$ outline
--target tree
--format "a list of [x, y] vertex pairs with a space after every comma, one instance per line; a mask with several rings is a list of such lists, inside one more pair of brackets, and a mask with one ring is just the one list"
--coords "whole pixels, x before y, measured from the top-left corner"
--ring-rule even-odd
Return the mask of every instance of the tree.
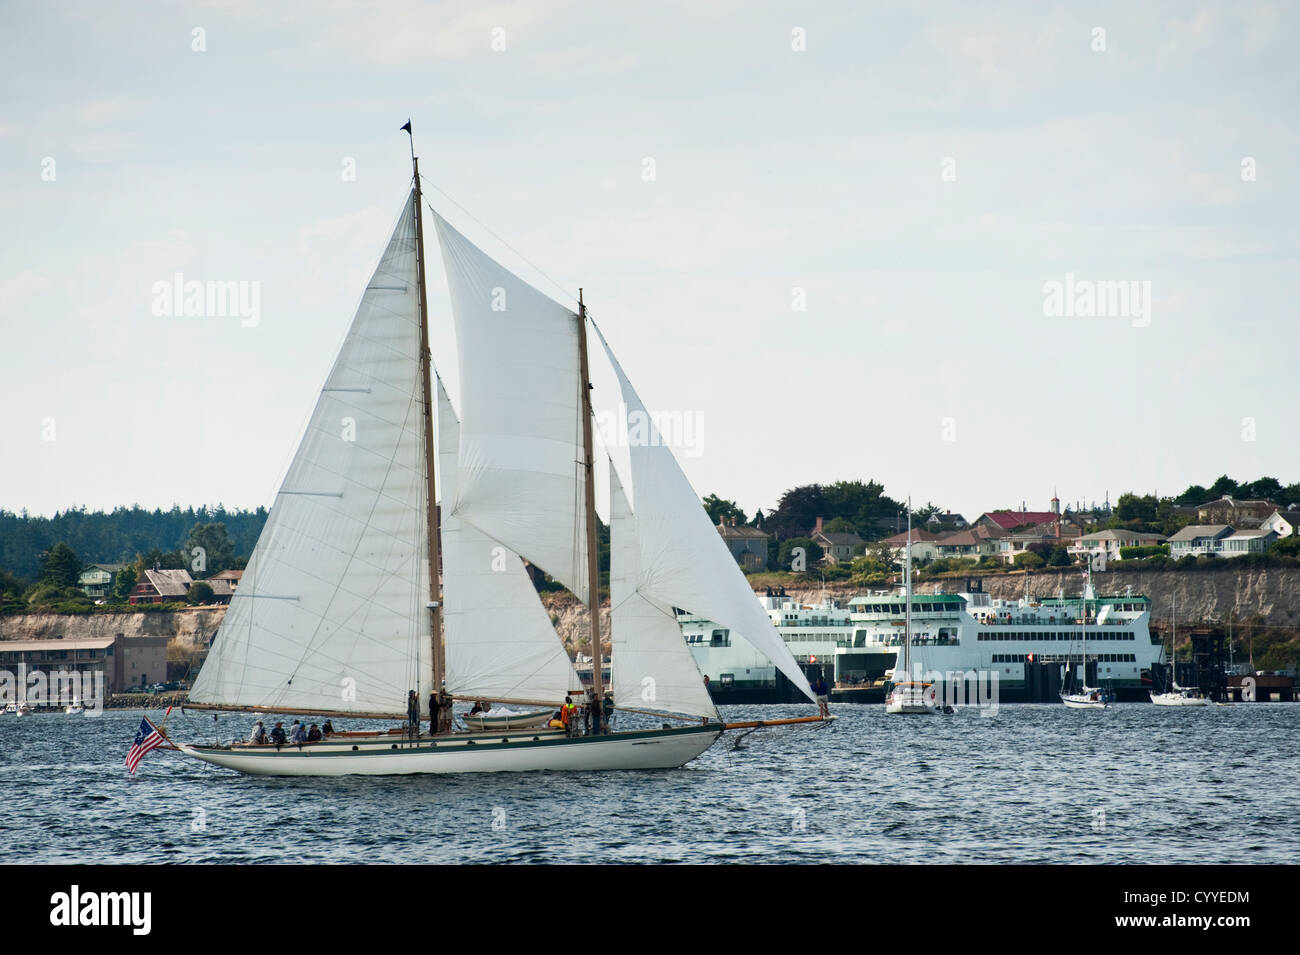
[[858, 534], [859, 530], [854, 523], [842, 517], [836, 517], [824, 523], [823, 530], [828, 533], [845, 533]]
[[191, 585], [187, 594], [186, 601], [189, 605], [204, 604], [209, 603], [213, 600], [214, 594], [212, 587], [207, 583], [203, 581], [197, 581]]
[[813, 484], [788, 489], [781, 497], [776, 509], [769, 513], [767, 520], [767, 530], [779, 538], [784, 539], [808, 534], [815, 524], [816, 518], [825, 514], [825, 501], [821, 485]]
[[1210, 498], [1209, 493], [1205, 488], [1199, 485], [1191, 485], [1180, 495], [1174, 499], [1174, 503], [1180, 506], [1197, 506], [1205, 502]]
[[187, 567], [197, 576], [208, 576], [229, 568], [234, 555], [233, 547], [223, 523], [194, 524], [190, 532], [181, 556], [189, 558]]
[[1158, 502], [1154, 495], [1146, 495], [1140, 496], [1127, 492], [1120, 495], [1114, 510], [1114, 517], [1126, 524], [1130, 522], [1137, 522], [1150, 523], [1156, 521]]
[[1247, 487], [1243, 486], [1242, 492], [1251, 498], [1277, 501], [1282, 497], [1283, 487], [1276, 478], [1268, 477], [1261, 477]]
[[1067, 566], [1071, 565], [1073, 561], [1071, 556], [1065, 547], [1054, 547], [1047, 556], [1046, 562], [1048, 566]]
[[1226, 475], [1222, 475], [1207, 490], [1207, 500], [1216, 500], [1226, 496], [1238, 496], [1240, 493], [1240, 487], [1237, 482]]
[[113, 598], [119, 602], [124, 602], [128, 599], [138, 580], [137, 572], [134, 566], [127, 565], [121, 568], [114, 576], [112, 591]]
[[78, 584], [82, 566], [81, 562], [75, 553], [66, 543], [60, 542], [40, 556], [40, 572], [39, 583], [51, 584], [59, 588], [74, 587]]
[[730, 524], [733, 518], [737, 525], [746, 525], [746, 518], [744, 512], [738, 507], [734, 501], [725, 500], [714, 494], [709, 494], [703, 498], [703, 505], [712, 522], [716, 525], [721, 521]]
[[1027, 551], [1017, 554], [1014, 558], [1015, 566], [1025, 569], [1034, 569], [1043, 566], [1045, 562], [1043, 557], [1031, 551]]
[[[799, 537], [783, 540], [780, 544], [778, 559], [778, 567], [782, 570], [791, 570], [797, 572], [809, 572], [823, 556], [823, 550], [808, 537]], [[796, 566], [795, 548], [802, 548], [801, 566]]]

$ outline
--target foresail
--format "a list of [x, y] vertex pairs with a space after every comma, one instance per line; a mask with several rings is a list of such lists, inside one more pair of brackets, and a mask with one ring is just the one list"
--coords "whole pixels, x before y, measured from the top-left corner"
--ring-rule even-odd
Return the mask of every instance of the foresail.
[[461, 426], [454, 514], [547, 572], [585, 602], [588, 596], [585, 534], [577, 315], [546, 297], [487, 256], [439, 216], [434, 216], [448, 282], [458, 348]]
[[762, 653], [811, 700], [815, 700], [807, 680], [753, 592], [657, 429], [602, 335], [601, 340], [618, 380], [623, 401], [619, 411], [628, 417], [619, 430], [629, 435], [630, 485], [640, 551], [639, 593], [658, 605], [687, 609], [737, 633]]
[[432, 686], [423, 409], [419, 371], [420, 328], [414, 200], [411, 196], [365, 292], [212, 647], [188, 698], [196, 702], [237, 706], [295, 708], [311, 711], [405, 714], [407, 690], [418, 689], [424, 699]]
[[610, 466], [611, 541], [610, 562], [612, 674], [616, 707], [647, 709], [716, 719], [718, 715], [671, 606], [662, 605], [644, 596], [639, 589], [642, 577], [637, 522], [615, 470]]
[[[581, 682], [518, 555], [457, 515], [455, 507], [443, 505], [441, 525], [446, 663], [445, 686], [452, 694], [501, 700], [562, 702], [569, 691], [581, 691]], [[440, 379], [437, 384], [440, 492], [445, 503], [455, 501], [459, 423]]]

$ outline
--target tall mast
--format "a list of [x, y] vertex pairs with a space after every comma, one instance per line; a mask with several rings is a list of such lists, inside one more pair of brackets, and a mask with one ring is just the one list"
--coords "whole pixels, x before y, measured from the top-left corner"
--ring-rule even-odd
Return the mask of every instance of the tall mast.
[[586, 542], [587, 548], [589, 587], [588, 600], [593, 667], [593, 690], [597, 700], [602, 700], [604, 695], [600, 626], [599, 583], [595, 499], [594, 458], [592, 422], [591, 387], [589, 373], [585, 306], [580, 288], [579, 297], [578, 332], [579, 336], [581, 405], [584, 457]]
[[912, 591], [911, 584], [911, 519], [910, 496], [907, 507], [907, 540], [905, 562], [905, 627], [904, 668], [907, 680], [911, 681], [910, 660], [911, 616]]
[[440, 543], [439, 518], [436, 501], [436, 449], [433, 438], [433, 419], [434, 411], [431, 384], [431, 355], [429, 342], [422, 220], [422, 192], [417, 158], [413, 156], [415, 191], [416, 247], [420, 318], [420, 357], [422, 396], [424, 407], [424, 441], [427, 491], [427, 525], [431, 627], [433, 693], [442, 690], [444, 667], [440, 589], [439, 583]]

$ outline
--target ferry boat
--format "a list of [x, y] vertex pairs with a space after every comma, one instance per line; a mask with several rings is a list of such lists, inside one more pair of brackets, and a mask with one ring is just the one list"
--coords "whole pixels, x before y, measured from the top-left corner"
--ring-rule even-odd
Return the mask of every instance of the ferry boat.
[[[1085, 605], [1084, 597], [998, 599], [983, 591], [979, 581], [968, 581], [964, 592], [912, 595], [912, 646], [921, 648], [926, 669], [934, 673], [938, 699], [974, 700], [971, 671], [980, 676], [988, 687], [996, 671], [999, 702], [1057, 702], [1063, 685], [1102, 687], [1118, 701], [1146, 701], [1151, 687], [1150, 672], [1164, 663], [1162, 643], [1149, 632], [1151, 600], [1139, 594], [1101, 595], [1086, 600], [1086, 673], [1080, 671]], [[868, 593], [851, 599], [843, 609], [830, 600], [806, 606], [780, 594], [757, 596], [800, 666], [813, 679], [822, 672], [833, 685], [833, 700], [880, 704], [884, 700], [886, 681], [901, 655], [907, 605], [901, 590]], [[679, 615], [684, 634], [717, 702], [792, 702], [796, 698], [768, 664], [737, 635], [690, 615]]]
[[[794, 703], [803, 699], [801, 692], [763, 655], [742, 638], [704, 618], [678, 610], [678, 622], [697, 665], [708, 681], [712, 698], [719, 703]], [[758, 601], [771, 620], [797, 663], [812, 683], [821, 675], [831, 684], [835, 681], [834, 666], [837, 648], [852, 641], [854, 626], [850, 610], [826, 598], [812, 604], [801, 603], [781, 589], [768, 588], [765, 594], [757, 595]]]

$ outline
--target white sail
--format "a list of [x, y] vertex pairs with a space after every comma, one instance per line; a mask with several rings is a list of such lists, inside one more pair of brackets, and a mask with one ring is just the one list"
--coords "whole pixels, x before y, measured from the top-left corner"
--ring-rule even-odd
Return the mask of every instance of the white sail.
[[577, 315], [528, 285], [482, 252], [436, 213], [435, 222], [448, 282], [458, 348], [461, 428], [454, 513], [553, 576], [584, 602], [588, 596], [585, 536]]
[[614, 699], [617, 707], [639, 708], [717, 719], [719, 715], [703, 683], [703, 678], [686, 643], [672, 606], [660, 604], [639, 592], [643, 578], [636, 516], [631, 508], [612, 464], [610, 470], [611, 518], [610, 525], [611, 559], [610, 568], [612, 672]]
[[412, 195], [368, 285], [208, 657], [188, 697], [196, 702], [246, 707], [282, 707], [312, 711], [405, 714], [407, 691], [415, 688], [424, 699], [432, 686], [423, 406], [419, 364], [420, 325], [415, 208]]
[[616, 374], [623, 399], [620, 411], [626, 418], [619, 431], [628, 435], [632, 508], [636, 516], [640, 563], [638, 592], [659, 606], [677, 607], [691, 611], [735, 632], [766, 656], [812, 701], [816, 699], [805, 677], [749, 585], [661, 436], [602, 335], [600, 339]]
[[[451, 694], [499, 700], [562, 702], [568, 692], [583, 689], [558, 635], [518, 555], [456, 514], [454, 507], [443, 506], [441, 525], [446, 662], [445, 687]], [[440, 492], [444, 502], [455, 501], [458, 448], [460, 425], [440, 378], [437, 383]]]

